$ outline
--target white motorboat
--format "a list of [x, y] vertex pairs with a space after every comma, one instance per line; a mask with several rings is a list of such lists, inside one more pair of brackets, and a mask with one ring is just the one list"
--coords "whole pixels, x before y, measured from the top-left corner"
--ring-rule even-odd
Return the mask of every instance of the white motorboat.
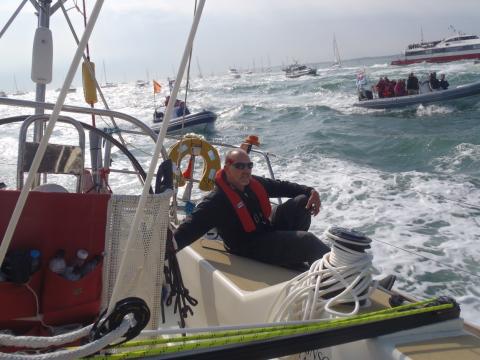
[[311, 68], [305, 65], [296, 63], [291, 65], [290, 65], [283, 69], [283, 70], [288, 78], [296, 78], [307, 75], [316, 75], [317, 73], [317, 69]]
[[233, 78], [237, 79], [241, 77], [240, 73], [239, 73], [238, 69], [234, 68], [230, 68], [229, 71], [230, 76]]

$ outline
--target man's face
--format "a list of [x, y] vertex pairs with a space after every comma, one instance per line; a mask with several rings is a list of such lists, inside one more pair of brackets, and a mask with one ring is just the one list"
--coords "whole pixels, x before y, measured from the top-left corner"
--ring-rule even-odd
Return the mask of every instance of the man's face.
[[241, 152], [232, 155], [229, 162], [224, 166], [225, 171], [228, 182], [236, 188], [243, 191], [245, 186], [249, 184], [251, 177], [253, 163], [251, 161], [249, 157], [246, 153]]

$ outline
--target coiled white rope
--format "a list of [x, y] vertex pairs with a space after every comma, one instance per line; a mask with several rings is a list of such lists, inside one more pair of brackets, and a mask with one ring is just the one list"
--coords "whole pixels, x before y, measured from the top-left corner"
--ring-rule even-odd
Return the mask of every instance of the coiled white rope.
[[[308, 320], [322, 317], [328, 314], [338, 316], [350, 316], [358, 313], [362, 300], [369, 304], [369, 296], [374, 287], [369, 287], [372, 283], [372, 256], [362, 250], [369, 247], [370, 239], [362, 235], [364, 243], [349, 239], [348, 236], [341, 237], [342, 231], [346, 231], [357, 236], [361, 234], [334, 227], [330, 227], [325, 233], [326, 238], [332, 242], [331, 251], [312, 264], [308, 271], [299, 275], [287, 283], [284, 289], [279, 295], [271, 310], [277, 309], [275, 313], [271, 313], [269, 317], [270, 321], [279, 322], [297, 320]], [[354, 303], [353, 311], [345, 312], [333, 309], [334, 305]]]
[[[115, 329], [96, 341], [90, 342], [88, 344], [71, 349], [63, 350], [42, 354], [37, 354], [33, 355], [25, 354], [0, 353], [0, 360], [33, 360], [68, 359], [76, 359], [93, 354], [101, 350], [110, 344], [121, 338], [131, 327], [134, 320], [132, 316], [128, 315], [123, 320], [121, 324]], [[23, 337], [21, 338], [42, 339], [45, 343], [45, 338], [27, 337]], [[82, 330], [87, 328], [83, 328]]]

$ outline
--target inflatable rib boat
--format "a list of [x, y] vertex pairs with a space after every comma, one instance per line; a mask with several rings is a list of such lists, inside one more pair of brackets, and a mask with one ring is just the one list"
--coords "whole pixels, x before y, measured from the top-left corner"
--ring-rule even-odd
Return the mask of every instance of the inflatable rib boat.
[[[217, 117], [217, 115], [211, 111], [204, 110], [197, 113], [190, 114], [185, 116], [185, 118], [181, 117], [174, 118], [170, 120], [167, 132], [169, 134], [174, 134], [182, 130], [182, 128], [189, 132], [193, 132], [200, 131], [200, 132], [207, 131], [213, 129], [214, 123]], [[163, 112], [161, 117], [155, 117], [154, 123], [151, 127], [155, 132], [159, 132], [162, 124], [163, 116]]]
[[356, 102], [354, 106], [372, 109], [386, 109], [404, 107], [414, 105], [435, 103], [436, 102], [441, 102], [458, 99], [480, 94], [480, 81], [459, 86], [445, 90], [434, 91], [417, 95], [412, 95], [399, 97], [385, 98], [381, 98], [369, 100], [364, 100]]

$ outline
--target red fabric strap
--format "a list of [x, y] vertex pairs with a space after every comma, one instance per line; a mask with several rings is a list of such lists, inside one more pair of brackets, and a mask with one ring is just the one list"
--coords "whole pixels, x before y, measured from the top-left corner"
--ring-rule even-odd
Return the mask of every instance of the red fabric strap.
[[[243, 201], [236, 191], [235, 191], [228, 185], [223, 176], [225, 170], [221, 169], [216, 174], [215, 180], [217, 185], [222, 189], [231, 203], [243, 227], [246, 232], [252, 232], [257, 228], [248, 209]], [[268, 219], [271, 213], [271, 205], [269, 201], [268, 195], [262, 184], [253, 178], [251, 178], [249, 185], [259, 201], [264, 216]]]

